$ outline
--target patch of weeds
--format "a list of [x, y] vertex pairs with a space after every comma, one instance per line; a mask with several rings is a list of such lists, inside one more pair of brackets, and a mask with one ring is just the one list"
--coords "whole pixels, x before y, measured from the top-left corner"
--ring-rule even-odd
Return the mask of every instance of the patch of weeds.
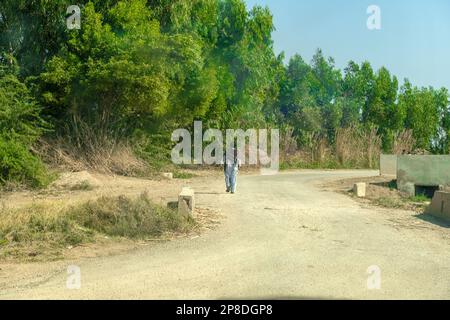
[[284, 170], [305, 169], [331, 169], [329, 170], [336, 169], [340, 169], [344, 166], [340, 166], [337, 162], [332, 160], [328, 160], [323, 162], [307, 162], [299, 160], [297, 161], [282, 161], [280, 164], [280, 170]]
[[375, 204], [377, 204], [377, 205], [389, 208], [402, 208], [404, 204], [404, 202], [400, 199], [388, 197], [379, 197], [381, 198], [374, 199]]
[[55, 207], [49, 206], [39, 206], [35, 205], [25, 209], [15, 210], [2, 210], [0, 224], [0, 257], [15, 256], [23, 256], [36, 257], [37, 255], [58, 252], [60, 249], [69, 245], [74, 246], [84, 242], [89, 242], [93, 240], [93, 231], [82, 229], [61, 210]]
[[175, 171], [173, 175], [174, 179], [190, 179], [196, 177], [196, 175], [192, 173], [183, 171]]
[[94, 189], [94, 186], [91, 185], [89, 181], [85, 180], [83, 181], [78, 183], [72, 186], [71, 186], [70, 190], [73, 191], [90, 191]]
[[427, 196], [423, 194], [420, 194], [409, 198], [409, 200], [413, 202], [422, 203], [431, 201], [431, 199], [427, 197]]

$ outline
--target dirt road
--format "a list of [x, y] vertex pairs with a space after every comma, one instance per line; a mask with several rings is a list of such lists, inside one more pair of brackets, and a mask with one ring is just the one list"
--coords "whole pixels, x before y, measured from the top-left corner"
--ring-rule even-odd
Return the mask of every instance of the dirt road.
[[[361, 204], [344, 195], [324, 190], [319, 186], [328, 180], [378, 174], [370, 171], [306, 171], [273, 176], [242, 176], [239, 180], [239, 191], [235, 196], [225, 194], [222, 179], [215, 176], [191, 182], [196, 190], [198, 206], [220, 210], [223, 216], [220, 227], [194, 239], [183, 239], [145, 247], [119, 255], [69, 262], [79, 266], [81, 271], [81, 288], [77, 290], [66, 289], [67, 265], [48, 266], [54, 269], [45, 271], [48, 276], [30, 274], [18, 284], [11, 283], [0, 289], [0, 299], [33, 298], [167, 299], [266, 298], [288, 298], [297, 299], [320, 298], [381, 299], [403, 298], [408, 299], [450, 298], [450, 230], [417, 218], [410, 212], [373, 208]], [[381, 289], [368, 290], [369, 266], [377, 266], [381, 272]]]

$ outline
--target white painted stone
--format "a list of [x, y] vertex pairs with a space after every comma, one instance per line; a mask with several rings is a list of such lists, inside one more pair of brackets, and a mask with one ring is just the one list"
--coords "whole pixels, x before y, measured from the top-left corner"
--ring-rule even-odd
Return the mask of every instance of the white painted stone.
[[362, 198], [364, 198], [366, 195], [366, 183], [356, 183], [354, 186], [353, 190], [356, 196]]
[[162, 173], [162, 175], [163, 177], [168, 179], [171, 180], [173, 179], [173, 173], [169, 172], [170, 173]]
[[178, 202], [178, 212], [183, 215], [186, 216], [194, 216], [195, 214], [195, 193], [193, 189], [186, 187], [185, 188], [184, 187], [179, 195]]

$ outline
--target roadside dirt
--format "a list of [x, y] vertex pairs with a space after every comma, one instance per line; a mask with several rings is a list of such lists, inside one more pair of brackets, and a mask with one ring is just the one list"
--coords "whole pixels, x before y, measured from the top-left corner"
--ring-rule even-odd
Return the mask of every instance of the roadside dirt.
[[[329, 181], [325, 184], [319, 184], [322, 190], [335, 192], [343, 194], [349, 197], [360, 204], [365, 208], [369, 208], [378, 209], [379, 212], [387, 215], [387, 219], [395, 228], [399, 229], [432, 230], [435, 236], [437, 236], [450, 241], [450, 234], [448, 230], [450, 223], [423, 213], [430, 203], [429, 201], [417, 202], [398, 191], [395, 187], [395, 177], [383, 176], [349, 178]], [[366, 183], [366, 198], [357, 198], [353, 192], [353, 186], [357, 183]]]
[[[423, 213], [425, 209], [430, 203], [430, 201], [418, 201], [403, 194], [396, 189], [396, 182], [394, 177], [378, 176], [372, 177], [353, 178], [334, 181], [320, 186], [325, 190], [333, 191], [348, 195], [357, 201], [363, 203], [381, 207], [408, 210], [413, 211], [419, 214]], [[366, 197], [362, 198], [357, 198], [353, 192], [353, 186], [357, 183], [366, 183]]]

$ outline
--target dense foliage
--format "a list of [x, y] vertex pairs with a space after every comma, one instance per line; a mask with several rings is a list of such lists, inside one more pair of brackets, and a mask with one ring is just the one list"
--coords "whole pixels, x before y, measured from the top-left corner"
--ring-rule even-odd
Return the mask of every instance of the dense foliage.
[[[14, 179], [17, 164], [9, 164], [10, 159], [22, 157], [40, 162], [27, 151], [46, 128], [53, 128], [46, 135], [62, 137], [81, 150], [88, 150], [96, 138], [101, 145], [106, 139], [139, 140], [140, 150], [150, 150], [157, 145], [166, 146], [173, 128], [190, 127], [194, 119], [203, 120], [209, 126], [220, 128], [279, 127], [285, 132], [291, 131], [298, 147], [310, 146], [318, 136], [333, 147], [340, 128], [358, 127], [374, 129], [381, 138], [383, 150], [390, 152], [395, 144], [395, 140], [404, 129], [412, 130], [416, 147], [437, 153], [449, 153], [450, 129], [449, 95], [447, 89], [416, 88], [407, 79], [402, 85], [385, 67], [374, 71], [369, 62], [358, 64], [351, 61], [343, 71], [336, 68], [332, 58], [326, 58], [319, 49], [310, 64], [306, 63], [300, 55], [293, 56], [285, 66], [283, 55], [275, 56], [271, 35], [275, 28], [269, 9], [257, 6], [249, 10], [243, 0], [83, 0], [78, 2], [81, 8], [81, 30], [69, 30], [66, 26], [66, 12], [71, 0], [3, 0], [0, 5], [0, 180]], [[91, 128], [89, 135], [84, 128]]]

